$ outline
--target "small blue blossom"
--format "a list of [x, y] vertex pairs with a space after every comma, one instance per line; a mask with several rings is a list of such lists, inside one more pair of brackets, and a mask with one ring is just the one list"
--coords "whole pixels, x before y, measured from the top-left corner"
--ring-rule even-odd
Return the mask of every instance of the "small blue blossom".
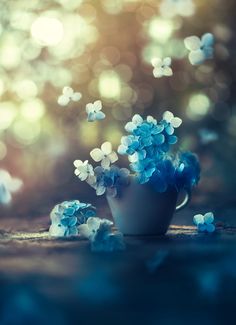
[[167, 160], [162, 160], [157, 163], [155, 171], [152, 176], [150, 180], [150, 183], [157, 192], [165, 192], [168, 188], [169, 186], [173, 186], [175, 183], [175, 177], [174, 179], [175, 173], [175, 169], [173, 164], [171, 160], [169, 159], [165, 159]]
[[102, 109], [102, 102], [99, 100], [98, 100], [93, 103], [88, 103], [86, 106], [86, 112], [88, 116], [87, 118], [88, 122], [92, 122], [97, 120], [101, 120], [105, 118], [106, 115], [101, 111]]
[[129, 183], [129, 175], [130, 173], [128, 169], [124, 168], [120, 168], [116, 166], [112, 165], [109, 169], [105, 169], [99, 166], [94, 169], [96, 181], [92, 186], [96, 189], [96, 194], [98, 195], [102, 195], [105, 193], [110, 196], [114, 197], [120, 194], [122, 187], [127, 186]]
[[155, 164], [153, 160], [149, 158], [150, 159], [145, 159], [137, 162], [135, 163], [131, 163], [130, 166], [133, 171], [137, 173], [137, 176], [141, 185], [148, 182], [152, 175], [155, 171]]
[[104, 251], [105, 252], [110, 252], [120, 250], [124, 250], [125, 246], [123, 236], [120, 232], [113, 232], [112, 229], [113, 224], [110, 220], [97, 218], [98, 217], [88, 218], [87, 223], [86, 223], [78, 227], [79, 233], [82, 237], [89, 239], [91, 244], [91, 250], [98, 252]]
[[214, 47], [213, 49], [214, 43], [214, 36], [210, 33], [206, 33], [200, 38], [196, 36], [192, 36], [185, 38], [184, 42], [187, 49], [190, 51], [189, 56], [189, 60], [192, 65], [196, 65], [201, 64], [205, 61], [212, 58], [213, 57]]
[[128, 154], [126, 155], [132, 155], [140, 148], [140, 144], [139, 139], [138, 137], [133, 135], [128, 135], [130, 136], [123, 136], [121, 139], [121, 144], [118, 148], [117, 152], [122, 155]]
[[50, 227], [49, 232], [51, 236], [60, 237], [74, 236], [78, 234], [77, 226], [86, 222], [89, 217], [93, 217], [96, 213], [95, 212], [95, 208], [89, 203], [83, 203], [78, 200], [74, 200], [72, 201], [65, 201], [61, 203], [56, 205], [53, 209], [50, 214], [51, 221], [52, 223]]
[[175, 185], [178, 190], [183, 189], [181, 188], [190, 189], [198, 183], [200, 178], [200, 166], [199, 161], [196, 155], [190, 152], [185, 152], [181, 154], [180, 154], [178, 158], [177, 159], [177, 165], [175, 176]]
[[199, 232], [207, 232], [211, 233], [215, 231], [215, 225], [213, 224], [214, 220], [214, 214], [211, 212], [209, 212], [204, 215], [200, 214], [198, 214], [193, 217], [193, 221], [195, 225], [196, 225]]

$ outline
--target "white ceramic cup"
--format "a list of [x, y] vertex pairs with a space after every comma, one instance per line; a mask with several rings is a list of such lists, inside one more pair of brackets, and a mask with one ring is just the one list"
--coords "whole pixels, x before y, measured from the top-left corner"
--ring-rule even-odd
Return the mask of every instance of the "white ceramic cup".
[[182, 203], [177, 206], [178, 193], [176, 189], [170, 187], [165, 193], [159, 193], [154, 190], [150, 184], [139, 184], [135, 177], [130, 177], [130, 184], [126, 187], [122, 188], [122, 191], [119, 196], [113, 197], [106, 196], [115, 224], [119, 231], [126, 235], [162, 235], [166, 233], [174, 213], [175, 212], [185, 207], [191, 199], [191, 193], [187, 191]]

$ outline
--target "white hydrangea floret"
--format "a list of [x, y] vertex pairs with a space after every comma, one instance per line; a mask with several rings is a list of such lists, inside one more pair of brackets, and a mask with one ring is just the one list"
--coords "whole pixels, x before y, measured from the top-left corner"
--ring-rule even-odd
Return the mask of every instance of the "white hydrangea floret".
[[118, 157], [115, 151], [112, 150], [112, 145], [109, 141], [105, 142], [101, 145], [101, 148], [97, 148], [93, 149], [90, 153], [90, 155], [95, 162], [101, 162], [101, 166], [106, 169], [107, 167], [108, 169], [110, 165], [118, 160]]

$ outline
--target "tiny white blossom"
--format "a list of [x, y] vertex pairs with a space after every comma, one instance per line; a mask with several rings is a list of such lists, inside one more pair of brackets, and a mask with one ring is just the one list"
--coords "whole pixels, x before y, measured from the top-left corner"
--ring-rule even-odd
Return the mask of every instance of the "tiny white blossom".
[[164, 111], [163, 118], [164, 120], [169, 123], [175, 128], [178, 128], [182, 123], [182, 119], [179, 118], [174, 116], [172, 112], [168, 111], [166, 111], [165, 113]]
[[86, 112], [88, 116], [87, 119], [90, 123], [91, 122], [98, 120], [101, 120], [105, 118], [105, 114], [101, 111], [102, 109], [102, 102], [99, 100], [98, 100], [93, 103], [88, 103], [86, 106]]
[[101, 150], [100, 148], [96, 148], [91, 151], [90, 154], [90, 155], [95, 162], [100, 162], [101, 160], [101, 166], [106, 169], [107, 168], [109, 168], [110, 164], [113, 163], [118, 160], [118, 157], [116, 153], [112, 150], [112, 146], [110, 142], [104, 142], [101, 146]]
[[82, 94], [79, 92], [74, 92], [74, 91], [71, 87], [67, 86], [63, 88], [62, 93], [63, 94], [58, 97], [58, 103], [60, 106], [64, 106], [68, 105], [71, 100], [75, 102], [79, 101], [82, 97]]
[[164, 76], [172, 76], [173, 74], [173, 72], [171, 66], [171, 58], [169, 57], [167, 57], [163, 59], [159, 58], [153, 58], [151, 61], [152, 65], [154, 69], [153, 70], [153, 74], [155, 78], [160, 78]]
[[75, 160], [74, 163], [74, 165], [76, 168], [74, 172], [77, 177], [78, 175], [78, 177], [81, 181], [85, 181], [86, 180], [90, 182], [94, 177], [94, 173], [93, 166], [87, 162], [89, 161], [87, 160], [84, 161], [84, 162], [80, 160]]

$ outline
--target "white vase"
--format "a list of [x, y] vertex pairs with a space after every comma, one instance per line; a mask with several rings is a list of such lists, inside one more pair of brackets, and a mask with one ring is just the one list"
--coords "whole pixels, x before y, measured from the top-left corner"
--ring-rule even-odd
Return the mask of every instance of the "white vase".
[[107, 196], [107, 200], [110, 207], [115, 224], [119, 231], [126, 235], [162, 235], [166, 233], [174, 213], [187, 205], [191, 197], [190, 192], [186, 192], [185, 198], [181, 204], [176, 207], [178, 193], [176, 189], [170, 187], [165, 193], [159, 193], [153, 189], [153, 187], [149, 184], [139, 184], [135, 177], [131, 177], [130, 184], [126, 187], [123, 188], [119, 196], [113, 197]]

